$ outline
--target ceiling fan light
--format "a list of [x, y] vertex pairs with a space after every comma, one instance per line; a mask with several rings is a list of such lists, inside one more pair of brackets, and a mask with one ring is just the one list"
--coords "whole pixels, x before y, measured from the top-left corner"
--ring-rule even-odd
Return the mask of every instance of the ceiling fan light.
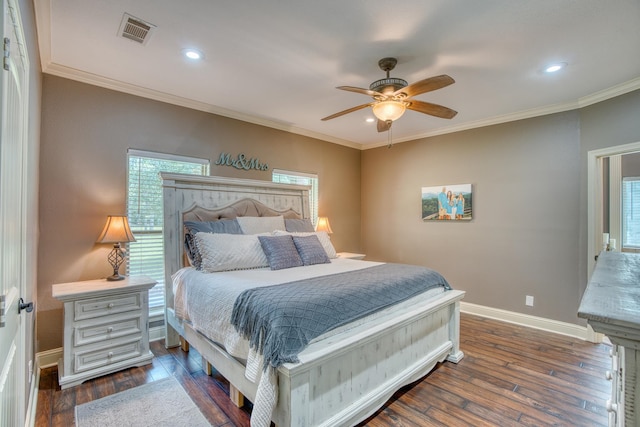
[[387, 101], [382, 101], [377, 103], [372, 106], [373, 113], [378, 119], [385, 122], [388, 121], [394, 121], [400, 118], [404, 113], [406, 109], [406, 105], [404, 103], [397, 101], [389, 100]]

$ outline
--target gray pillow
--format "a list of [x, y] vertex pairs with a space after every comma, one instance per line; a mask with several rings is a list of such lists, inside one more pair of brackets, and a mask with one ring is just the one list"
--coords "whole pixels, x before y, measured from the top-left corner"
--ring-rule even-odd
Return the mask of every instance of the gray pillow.
[[316, 235], [310, 235], [308, 236], [293, 236], [293, 242], [305, 266], [324, 263], [329, 263], [331, 262], [324, 248]]
[[291, 232], [313, 232], [315, 231], [310, 219], [285, 219], [285, 225], [286, 231]]
[[191, 264], [200, 270], [201, 266], [202, 260], [195, 243], [193, 237], [196, 233], [201, 232], [224, 234], [243, 234], [239, 224], [236, 219], [222, 219], [224, 220], [202, 222], [194, 221], [184, 221], [184, 226], [186, 230], [184, 245], [187, 256]]
[[224, 219], [216, 221], [199, 222], [193, 221], [185, 221], [184, 225], [192, 235], [198, 232], [220, 233], [229, 234], [242, 234], [242, 231], [238, 222], [236, 219]]
[[257, 236], [268, 261], [271, 270], [276, 270], [301, 266], [304, 265], [291, 236], [289, 235], [283, 235], [281, 236]]

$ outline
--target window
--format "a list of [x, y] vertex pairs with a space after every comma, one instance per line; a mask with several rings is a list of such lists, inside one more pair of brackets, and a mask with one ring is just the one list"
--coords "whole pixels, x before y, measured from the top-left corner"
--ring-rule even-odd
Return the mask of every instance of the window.
[[137, 241], [129, 243], [127, 262], [127, 274], [136, 275], [144, 275], [152, 278], [159, 283], [149, 291], [149, 303], [150, 311], [162, 310], [164, 306], [164, 281], [163, 226], [163, 206], [162, 183], [159, 172], [172, 172], [201, 175], [209, 175], [209, 160], [135, 150], [129, 149], [128, 154], [128, 164], [127, 211], [130, 227]]
[[317, 223], [318, 211], [318, 178], [316, 174], [312, 174], [297, 172], [274, 169], [272, 173], [272, 182], [301, 185], [307, 185], [311, 186], [310, 193], [310, 218], [315, 227]]
[[622, 248], [640, 248], [640, 177], [624, 177], [622, 185], [622, 244]]

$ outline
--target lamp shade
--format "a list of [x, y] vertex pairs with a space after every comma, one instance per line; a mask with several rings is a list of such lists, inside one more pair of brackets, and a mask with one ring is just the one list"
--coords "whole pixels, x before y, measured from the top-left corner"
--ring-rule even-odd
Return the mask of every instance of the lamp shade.
[[384, 122], [390, 121], [394, 121], [401, 117], [404, 113], [406, 109], [406, 105], [402, 102], [390, 100], [379, 102], [372, 106], [373, 113], [378, 119]]
[[130, 229], [127, 216], [123, 216], [109, 215], [104, 228], [97, 240], [97, 243], [115, 243], [134, 242], [135, 239]]
[[324, 231], [328, 233], [328, 234], [332, 234], [333, 232], [330, 225], [328, 218], [329, 217], [318, 217], [318, 223], [317, 221], [316, 231]]

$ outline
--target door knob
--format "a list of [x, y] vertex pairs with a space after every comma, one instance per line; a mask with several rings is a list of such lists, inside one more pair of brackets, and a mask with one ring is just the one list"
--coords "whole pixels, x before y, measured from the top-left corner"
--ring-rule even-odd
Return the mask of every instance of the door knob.
[[19, 298], [18, 313], [20, 314], [22, 310], [26, 310], [28, 313], [32, 312], [34, 307], [33, 302], [25, 303], [24, 304], [24, 300], [21, 298]]

